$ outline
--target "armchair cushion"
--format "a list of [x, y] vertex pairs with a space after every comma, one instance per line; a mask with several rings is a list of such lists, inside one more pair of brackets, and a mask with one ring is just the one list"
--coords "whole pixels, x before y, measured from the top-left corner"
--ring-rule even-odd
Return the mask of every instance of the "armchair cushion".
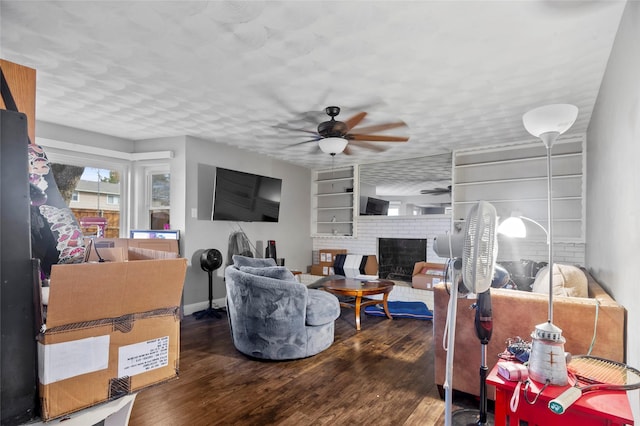
[[[573, 265], [559, 264], [553, 264], [553, 296], [580, 297], [588, 297], [588, 281], [586, 276], [581, 269]], [[545, 266], [538, 273], [532, 286], [532, 291], [538, 293], [549, 294], [549, 267]]]
[[244, 272], [254, 275], [263, 276], [280, 280], [286, 280], [288, 281], [295, 280], [293, 273], [285, 267], [277, 266], [257, 267], [245, 266], [241, 266], [239, 269]]
[[331, 294], [321, 290], [309, 289], [308, 292], [308, 298], [306, 312], [306, 321], [307, 325], [316, 326], [328, 323], [339, 317], [340, 313], [340, 306], [337, 298]]
[[237, 255], [233, 255], [232, 259], [236, 267], [246, 266], [255, 267], [263, 267], [276, 266], [276, 261], [272, 258], [254, 258], [245, 256]]

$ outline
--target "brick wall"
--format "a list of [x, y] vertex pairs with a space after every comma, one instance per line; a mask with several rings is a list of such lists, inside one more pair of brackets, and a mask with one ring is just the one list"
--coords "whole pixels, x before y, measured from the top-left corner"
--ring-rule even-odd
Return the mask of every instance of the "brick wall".
[[[432, 250], [434, 236], [450, 231], [450, 217], [442, 215], [435, 215], [431, 216], [407, 217], [384, 217], [380, 218], [372, 217], [360, 217], [357, 221], [357, 238], [313, 238], [313, 250], [340, 248], [348, 249], [348, 253], [357, 254], [377, 255], [377, 238], [427, 238], [427, 260], [436, 263], [443, 263], [445, 259], [439, 258]], [[511, 240], [499, 237], [499, 245], [498, 260], [511, 260], [528, 259], [538, 261], [547, 261], [548, 249], [545, 241]], [[554, 262], [559, 262], [584, 265], [585, 253], [585, 243], [564, 243], [554, 242]]]

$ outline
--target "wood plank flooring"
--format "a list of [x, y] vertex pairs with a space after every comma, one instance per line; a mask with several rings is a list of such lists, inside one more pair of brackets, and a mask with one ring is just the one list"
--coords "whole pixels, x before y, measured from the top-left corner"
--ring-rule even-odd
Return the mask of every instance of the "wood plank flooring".
[[195, 320], [192, 316], [184, 318], [181, 328], [181, 353], [179, 379], [142, 391], [137, 395], [129, 426], [168, 425], [355, 425], [371, 423], [382, 425], [432, 425], [444, 423], [444, 405], [434, 384], [432, 322], [410, 319], [389, 319], [362, 314], [362, 331], [356, 332], [353, 310], [343, 308], [341, 316], [336, 322], [335, 341], [330, 348], [313, 357], [294, 361], [276, 362], [250, 359], [236, 350], [231, 341], [227, 318]]

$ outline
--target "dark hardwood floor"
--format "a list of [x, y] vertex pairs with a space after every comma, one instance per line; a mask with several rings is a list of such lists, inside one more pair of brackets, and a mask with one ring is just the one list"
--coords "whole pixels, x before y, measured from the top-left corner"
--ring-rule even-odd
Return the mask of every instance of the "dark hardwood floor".
[[[336, 321], [335, 341], [330, 348], [313, 357], [294, 361], [276, 362], [250, 359], [236, 350], [232, 343], [226, 318], [196, 320], [190, 315], [182, 321], [180, 372], [178, 379], [140, 392], [136, 398], [130, 421], [130, 426], [165, 425], [355, 425], [375, 423], [381, 425], [432, 425], [444, 423], [444, 405], [434, 384], [432, 322], [410, 319], [388, 319], [362, 315], [362, 331], [356, 333], [353, 310], [343, 308], [341, 317]], [[455, 401], [463, 407], [471, 401]]]

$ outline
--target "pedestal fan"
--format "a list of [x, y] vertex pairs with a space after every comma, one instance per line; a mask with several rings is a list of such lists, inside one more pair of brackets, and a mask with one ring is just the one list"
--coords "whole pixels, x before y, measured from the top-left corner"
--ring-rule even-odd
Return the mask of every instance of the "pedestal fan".
[[[478, 295], [476, 306], [475, 325], [476, 333], [481, 343], [480, 390], [480, 410], [461, 410], [451, 413], [451, 392], [447, 393], [448, 398], [445, 410], [445, 423], [459, 425], [482, 425], [493, 424], [492, 419], [488, 419], [487, 406], [486, 383], [487, 370], [486, 359], [486, 348], [492, 333], [492, 319], [490, 290], [497, 254], [497, 217], [495, 207], [487, 202], [481, 201], [472, 207], [465, 221], [464, 238], [462, 253], [462, 270], [464, 285], [472, 292]], [[448, 323], [450, 330], [448, 331], [450, 340], [455, 334], [455, 315], [456, 311], [452, 309], [449, 313]], [[447, 355], [447, 375], [450, 380], [453, 367], [453, 356]], [[453, 351], [454, 340], [449, 343], [448, 351]], [[452, 297], [457, 297], [452, 290]]]
[[213, 271], [217, 270], [223, 264], [223, 257], [219, 250], [215, 249], [207, 249], [201, 254], [200, 259], [201, 268], [208, 273], [208, 277], [209, 303], [208, 308], [197, 312], [193, 314], [196, 319], [201, 319], [205, 317], [212, 317], [221, 318], [220, 309], [213, 308], [212, 304], [213, 294], [213, 279], [212, 277]]

